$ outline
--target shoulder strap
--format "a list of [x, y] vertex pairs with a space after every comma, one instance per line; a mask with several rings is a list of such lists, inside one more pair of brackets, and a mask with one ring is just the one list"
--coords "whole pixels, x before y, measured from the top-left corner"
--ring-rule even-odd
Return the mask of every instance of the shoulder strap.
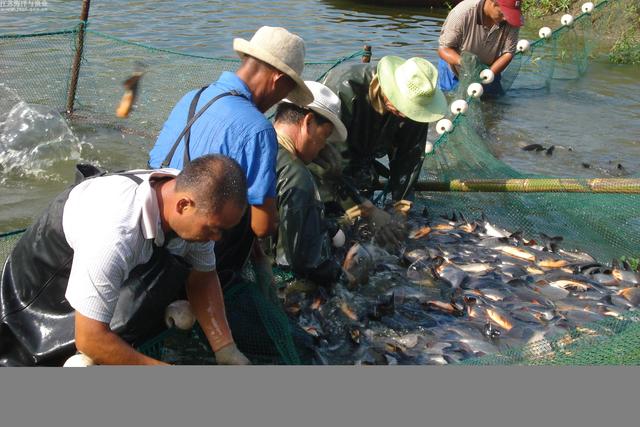
[[139, 177], [135, 174], [131, 173], [115, 173], [112, 175], [117, 175], [126, 177], [132, 180], [137, 184], [139, 185], [143, 183], [143, 179]]
[[189, 113], [186, 126], [177, 138], [162, 164], [161, 167], [168, 167], [173, 157], [176, 150], [184, 136], [186, 136], [185, 141], [183, 167], [190, 162], [189, 143], [190, 145], [190, 131], [193, 124], [211, 105], [221, 98], [227, 96], [239, 96], [246, 97], [237, 91], [233, 90], [219, 94], [208, 102], [195, 114], [194, 113], [201, 94], [208, 86], [200, 89], [196, 94], [190, 105]]
[[144, 180], [136, 175], [153, 172], [152, 170], [136, 172], [136, 173], [125, 171], [123, 170], [109, 173], [91, 164], [76, 164], [75, 181], [74, 186], [86, 180], [100, 177], [118, 175], [126, 177], [137, 183], [139, 186]]

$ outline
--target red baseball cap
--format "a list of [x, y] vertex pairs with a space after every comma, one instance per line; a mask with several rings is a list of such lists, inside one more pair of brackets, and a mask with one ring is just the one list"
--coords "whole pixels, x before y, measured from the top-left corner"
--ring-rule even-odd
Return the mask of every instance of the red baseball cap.
[[524, 20], [521, 14], [521, 0], [496, 0], [508, 24], [514, 27], [519, 28], [524, 24]]

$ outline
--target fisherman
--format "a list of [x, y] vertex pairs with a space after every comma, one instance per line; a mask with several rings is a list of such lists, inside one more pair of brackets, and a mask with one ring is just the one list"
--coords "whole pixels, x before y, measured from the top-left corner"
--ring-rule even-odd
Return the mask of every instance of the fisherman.
[[[519, 28], [524, 24], [520, 9], [520, 0], [464, 0], [451, 10], [442, 26], [438, 51], [440, 58], [438, 66], [439, 77], [438, 82], [440, 88], [445, 91], [450, 91], [457, 87], [462, 68], [466, 68], [465, 61], [467, 57], [461, 53], [466, 52], [473, 54], [468, 57], [471, 61], [476, 59], [490, 68], [495, 76], [494, 81], [485, 87], [484, 93], [498, 95], [504, 93], [500, 84], [501, 74], [513, 59], [518, 40]], [[472, 69], [477, 68], [471, 64]]]
[[275, 257], [276, 263], [291, 269], [297, 278], [305, 278], [317, 284], [325, 285], [334, 283], [341, 273], [340, 265], [331, 257], [331, 237], [339, 239], [344, 236], [339, 228], [329, 225], [324, 214], [324, 207], [313, 176], [306, 166], [317, 157], [318, 153], [325, 147], [326, 140], [330, 136], [339, 141], [345, 141], [348, 132], [340, 119], [340, 100], [332, 91], [323, 84], [313, 81], [305, 81], [314, 97], [313, 102], [303, 106], [296, 105], [289, 98], [278, 104], [274, 124], [278, 136], [277, 181], [276, 190], [278, 211], [280, 215], [280, 223], [276, 242]]
[[[406, 204], [406, 199], [412, 198], [412, 189], [421, 171], [427, 139], [428, 123], [438, 120], [444, 116], [447, 105], [444, 95], [437, 87], [437, 69], [424, 58], [411, 58], [407, 60], [394, 56], [385, 56], [376, 64], [355, 64], [336, 68], [327, 75], [324, 83], [338, 95], [341, 101], [341, 118], [348, 131], [347, 143], [337, 150], [329, 144], [320, 155], [326, 167], [321, 173], [324, 196], [333, 185], [333, 178], [341, 174], [351, 181], [362, 196], [370, 199], [381, 175], [386, 175], [389, 190], [397, 206]], [[380, 243], [398, 244], [403, 238], [402, 224], [383, 209], [378, 208], [369, 200], [360, 201], [351, 196], [351, 201], [334, 195], [335, 198], [342, 199], [344, 208], [369, 220]], [[376, 160], [387, 155], [389, 160], [389, 168]], [[333, 154], [336, 150], [344, 156]]]
[[215, 248], [218, 271], [240, 271], [251, 253], [264, 271], [270, 270], [258, 245], [253, 246], [254, 236], [265, 237], [275, 232], [278, 221], [275, 197], [276, 178], [275, 173], [277, 142], [275, 130], [263, 113], [287, 96], [291, 99], [303, 104], [311, 102], [313, 98], [300, 76], [304, 66], [305, 45], [303, 39], [283, 28], [262, 26], [249, 41], [236, 37], [232, 46], [243, 61], [235, 73], [224, 72], [215, 83], [201, 89], [187, 93], [173, 109], [150, 153], [149, 166], [183, 168], [190, 160], [209, 153], [220, 153], [230, 156], [240, 164], [247, 177], [249, 209], [239, 225], [226, 235]]
[[60, 365], [78, 350], [98, 364], [164, 364], [138, 352], [133, 348], [164, 329], [164, 310], [172, 301], [187, 297], [216, 357], [217, 364], [249, 364], [248, 360], [237, 348], [227, 323], [221, 289], [216, 269], [213, 240], [219, 240], [224, 231], [238, 224], [247, 207], [246, 196], [247, 186], [243, 171], [234, 160], [222, 155], [208, 155], [196, 159], [181, 171], [173, 169], [142, 170], [100, 175], [96, 169], [83, 165], [81, 182], [58, 195], [44, 213], [30, 226], [16, 245], [4, 266], [0, 290], [0, 366]]

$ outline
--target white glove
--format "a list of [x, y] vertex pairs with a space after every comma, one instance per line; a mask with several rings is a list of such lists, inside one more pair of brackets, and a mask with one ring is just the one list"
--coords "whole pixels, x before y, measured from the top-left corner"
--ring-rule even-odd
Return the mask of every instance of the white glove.
[[235, 343], [232, 343], [218, 350], [215, 354], [216, 361], [218, 365], [251, 365], [251, 363], [247, 357], [239, 351]]

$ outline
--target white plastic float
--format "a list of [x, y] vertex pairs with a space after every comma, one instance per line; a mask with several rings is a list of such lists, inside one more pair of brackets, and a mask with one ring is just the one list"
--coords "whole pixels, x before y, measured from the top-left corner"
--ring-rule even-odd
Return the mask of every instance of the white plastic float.
[[572, 15], [568, 14], [566, 14], [561, 17], [561, 24], [565, 26], [570, 26], [573, 22], [574, 19]]
[[425, 146], [425, 154], [428, 154], [432, 152], [434, 147], [432, 142], [431, 144], [431, 142], [427, 140]]
[[482, 82], [482, 84], [489, 84], [493, 82], [495, 77], [494, 72], [493, 74], [492, 70], [487, 68], [480, 72], [480, 78]]
[[529, 49], [530, 45], [529, 41], [525, 39], [521, 39], [517, 44], [517, 51], [521, 52], [525, 52]]
[[466, 101], [462, 99], [458, 99], [451, 104], [451, 112], [456, 115], [466, 113], [467, 109], [468, 109], [468, 105]]
[[592, 12], [594, 8], [594, 4], [591, 2], [587, 2], [582, 5], [581, 9], [583, 13], [590, 13]]
[[453, 126], [451, 120], [444, 118], [443, 118], [436, 123], [436, 129], [437, 133], [441, 135], [452, 130]]
[[483, 92], [483, 86], [479, 83], [473, 83], [468, 86], [467, 90], [467, 94], [472, 97], [475, 98], [479, 98], [482, 96]]
[[167, 306], [165, 310], [165, 322], [168, 328], [175, 327], [182, 330], [189, 330], [194, 326], [196, 319], [190, 304], [187, 300], [176, 300]]
[[87, 356], [81, 353], [79, 353], [74, 355], [67, 359], [63, 366], [64, 367], [83, 367], [94, 366], [95, 364], [93, 360]]
[[551, 28], [547, 27], [542, 27], [539, 31], [539, 37], [547, 39], [551, 37], [552, 33], [552, 32]]

